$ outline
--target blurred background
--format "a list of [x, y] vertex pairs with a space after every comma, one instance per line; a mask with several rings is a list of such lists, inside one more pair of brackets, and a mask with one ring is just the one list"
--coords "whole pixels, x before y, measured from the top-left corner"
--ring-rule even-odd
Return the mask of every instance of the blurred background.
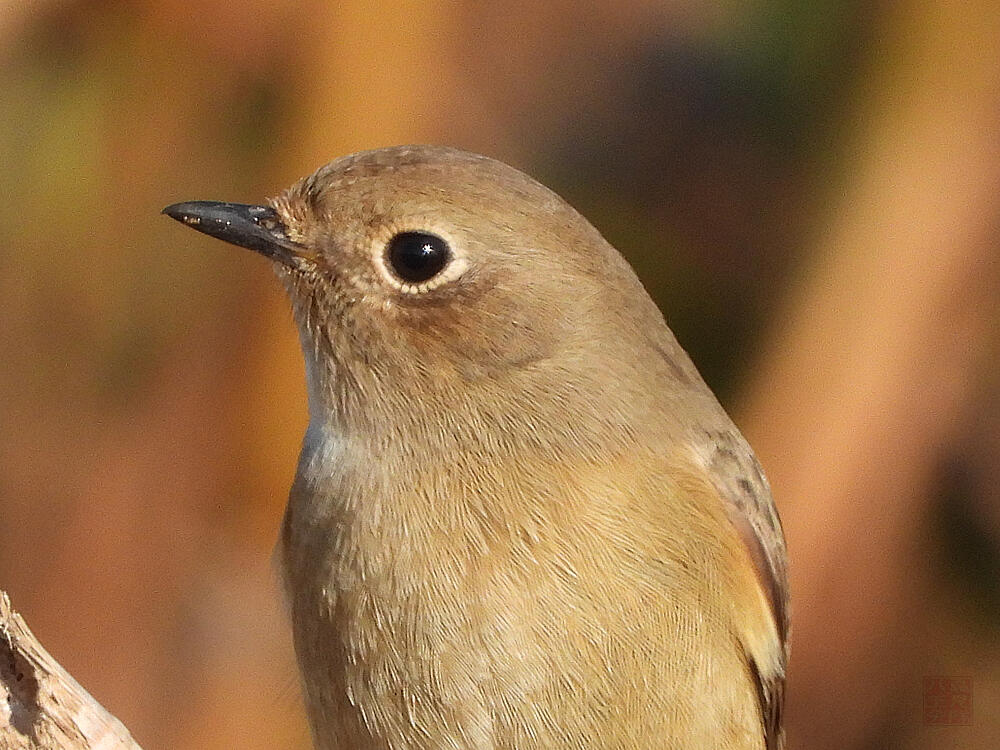
[[397, 142], [438, 142], [484, 152], [530, 172], [574, 203], [632, 261], [677, 334], [754, 445], [771, 479], [790, 545], [794, 626], [788, 710], [789, 748], [1000, 748], [1000, 81], [1000, 6], [990, 2], [820, 0], [531, 2], [208, 0], [0, 0], [0, 584], [49, 650], [150, 749], [307, 748], [308, 740], [270, 556], [306, 420], [302, 364], [289, 311], [265, 261], [182, 229], [157, 213], [172, 201], [205, 198], [257, 203], [336, 155]]

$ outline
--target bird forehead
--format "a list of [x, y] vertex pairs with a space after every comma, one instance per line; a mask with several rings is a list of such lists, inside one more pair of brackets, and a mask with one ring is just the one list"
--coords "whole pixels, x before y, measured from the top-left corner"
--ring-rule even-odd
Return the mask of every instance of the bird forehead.
[[303, 244], [335, 247], [339, 253], [353, 248], [367, 253], [383, 246], [396, 233], [409, 231], [428, 232], [443, 237], [454, 250], [478, 266], [544, 267], [546, 271], [564, 275], [599, 274], [608, 260], [608, 250], [593, 228], [556, 194], [514, 168], [488, 158], [451, 149], [431, 147], [396, 147], [352, 155], [329, 163], [295, 185], [272, 203], [289, 225], [289, 236]]
[[506, 165], [489, 158], [449, 148], [405, 146], [364, 152], [330, 162], [292, 188], [289, 199], [304, 202], [317, 216], [359, 212], [378, 214], [443, 212], [482, 214], [484, 218], [504, 211], [518, 213], [541, 213], [563, 203], [561, 199], [528, 176]]

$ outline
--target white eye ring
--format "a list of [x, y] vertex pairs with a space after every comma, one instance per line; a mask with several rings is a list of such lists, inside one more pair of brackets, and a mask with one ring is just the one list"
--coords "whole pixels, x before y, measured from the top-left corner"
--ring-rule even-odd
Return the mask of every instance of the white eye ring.
[[[431, 221], [425, 223], [409, 222], [404, 225], [394, 225], [379, 233], [372, 247], [373, 262], [383, 280], [404, 294], [415, 295], [427, 293], [458, 278], [469, 266], [465, 255], [447, 233], [439, 231]], [[414, 238], [427, 237], [425, 249], [429, 248], [435, 240], [442, 242], [448, 255], [442, 267], [424, 281], [408, 281], [391, 267], [392, 243], [398, 239], [412, 234]]]

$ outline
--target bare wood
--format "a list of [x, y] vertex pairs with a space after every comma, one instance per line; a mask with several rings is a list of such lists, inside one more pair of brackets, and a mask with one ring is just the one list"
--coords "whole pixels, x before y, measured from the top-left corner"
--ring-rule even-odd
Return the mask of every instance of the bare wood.
[[122, 724], [106, 710], [64, 670], [40, 644], [21, 618], [13, 609], [6, 593], [0, 590], [0, 748], [6, 750], [142, 750]]

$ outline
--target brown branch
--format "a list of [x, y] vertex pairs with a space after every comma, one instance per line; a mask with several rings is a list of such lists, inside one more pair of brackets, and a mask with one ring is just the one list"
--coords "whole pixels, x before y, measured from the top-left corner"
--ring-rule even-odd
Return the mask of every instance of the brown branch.
[[7, 594], [0, 590], [0, 748], [6, 750], [141, 750], [121, 723], [109, 713], [61, 667], [41, 645], [12, 607]]

